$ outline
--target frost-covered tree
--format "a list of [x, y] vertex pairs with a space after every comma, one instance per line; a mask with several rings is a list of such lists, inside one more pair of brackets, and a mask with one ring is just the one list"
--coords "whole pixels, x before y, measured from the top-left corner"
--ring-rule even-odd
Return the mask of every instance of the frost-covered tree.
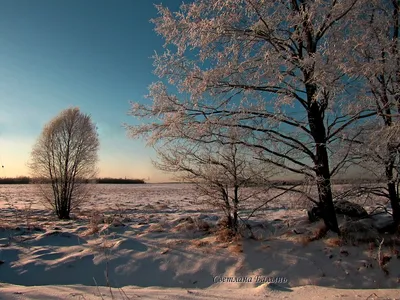
[[263, 197], [267, 191], [269, 186], [268, 180], [275, 172], [269, 164], [261, 164], [245, 146], [230, 144], [195, 142], [191, 140], [178, 139], [172, 142], [160, 145], [156, 148], [159, 160], [153, 163], [160, 170], [173, 174], [176, 179], [185, 182], [192, 182], [195, 186], [201, 203], [223, 212], [227, 220], [227, 226], [235, 236], [238, 232], [239, 223], [240, 215], [240, 210], [253, 208], [255, 206], [259, 209], [266, 206], [269, 201]]
[[90, 116], [80, 112], [79, 108], [70, 108], [63, 111], [49, 122], [45, 126], [42, 132], [33, 148], [31, 155], [30, 169], [33, 177], [38, 178], [42, 180], [42, 184], [38, 185], [41, 189], [45, 202], [50, 205], [60, 219], [69, 219], [71, 210], [77, 207], [85, 197], [87, 189], [88, 180], [93, 179], [96, 173], [97, 154], [99, 147], [99, 142], [95, 124], [92, 121]]
[[[358, 87], [352, 83], [347, 73], [348, 51], [342, 47], [351, 36], [347, 26], [353, 21], [349, 16], [363, 1], [351, 0], [290, 0], [284, 1], [262, 0], [197, 0], [192, 3], [182, 4], [178, 12], [171, 12], [167, 7], [157, 6], [160, 17], [153, 20], [157, 31], [165, 40], [165, 53], [154, 56], [155, 73], [165, 81], [151, 84], [149, 96], [152, 101], [150, 105], [133, 103], [131, 114], [136, 117], [153, 118], [154, 122], [138, 126], [128, 126], [132, 137], [146, 137], [150, 144], [163, 140], [182, 138], [199, 141], [208, 138], [219, 140], [226, 138], [227, 128], [240, 129], [247, 138], [239, 143], [252, 149], [262, 160], [289, 171], [313, 179], [318, 190], [318, 203], [327, 228], [339, 233], [332, 197], [331, 177], [346, 163], [346, 156], [330, 166], [330, 147], [342, 139], [343, 129], [356, 126], [359, 121], [374, 114], [365, 98], [358, 95]], [[178, 93], [172, 94], [168, 89], [168, 84], [175, 86]]]
[[366, 93], [374, 100], [378, 114], [371, 123], [364, 126], [365, 133], [357, 141], [359, 145], [356, 150], [361, 159], [361, 165], [370, 171], [379, 180], [386, 179], [386, 186], [382, 192], [374, 188], [374, 192], [389, 199], [392, 207], [394, 221], [396, 225], [400, 224], [399, 174], [400, 162], [400, 63], [399, 42], [400, 2], [396, 0], [372, 0], [362, 6], [356, 22], [352, 23], [350, 28], [354, 32], [353, 39], [349, 40], [350, 46], [354, 51], [352, 58], [352, 70], [355, 76], [362, 76], [366, 83]]

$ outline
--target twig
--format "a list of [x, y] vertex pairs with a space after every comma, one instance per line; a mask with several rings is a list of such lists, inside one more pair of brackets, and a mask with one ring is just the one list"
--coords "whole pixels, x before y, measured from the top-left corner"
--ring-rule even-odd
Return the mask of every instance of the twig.
[[372, 299], [372, 297], [377, 297], [379, 296], [375, 293], [373, 293], [367, 297], [366, 300]]
[[296, 186], [293, 186], [288, 189], [286, 189], [281, 193], [269, 199], [257, 207], [253, 209], [251, 213], [249, 215], [246, 220], [247, 221], [252, 217], [255, 212], [261, 208], [266, 205], [270, 202], [283, 195], [288, 192], [293, 191], [298, 185], [294, 185]]
[[[382, 214], [386, 212], [387, 214], [391, 215], [393, 214], [389, 212], [386, 207], [382, 205], [378, 205], [375, 209], [373, 209], [369, 215], [370, 216]], [[383, 209], [384, 211], [385, 212], [380, 212], [373, 214], [376, 210], [378, 210], [379, 209]]]
[[378, 250], [378, 262], [380, 267], [382, 267], [381, 252], [382, 249], [381, 249], [384, 242], [384, 238], [382, 238], [382, 240], [379, 245]]
[[100, 291], [99, 287], [94, 277], [93, 278], [93, 279], [95, 283], [96, 287], [100, 297], [101, 297], [102, 300], [104, 300], [104, 297], [103, 297], [101, 292]]
[[110, 294], [112, 298], [113, 300], [114, 298], [114, 297], [111, 286], [109, 280], [108, 271], [109, 259], [108, 261], [108, 256], [106, 253], [106, 265], [105, 276], [107, 284], [107, 285], [109, 288]]
[[381, 254], [382, 248], [382, 246], [384, 242], [384, 238], [382, 238], [382, 240], [379, 245], [378, 250], [378, 263], [381, 269], [385, 274], [385, 275], [389, 275], [389, 272], [387, 268], [386, 267], [386, 262], [384, 261], [384, 257], [382, 257], [382, 252]]
[[[123, 296], [124, 297], [128, 300], [132, 299], [131, 298], [130, 299], [122, 288], [118, 288], [118, 289]], [[139, 297], [141, 296], [137, 295], [135, 296]]]

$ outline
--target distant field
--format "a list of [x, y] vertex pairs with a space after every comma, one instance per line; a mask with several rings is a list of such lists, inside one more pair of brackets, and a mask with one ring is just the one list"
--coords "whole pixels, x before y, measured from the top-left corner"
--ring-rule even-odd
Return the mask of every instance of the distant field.
[[[156, 207], [163, 206], [173, 210], [196, 211], [202, 211], [215, 210], [214, 208], [205, 206], [200, 203], [193, 184], [181, 183], [168, 183], [156, 184], [151, 183], [143, 185], [137, 184], [104, 184], [92, 185], [92, 192], [90, 196], [77, 213], [89, 212], [95, 210], [99, 210], [106, 214], [117, 212], [124, 213], [143, 206], [151, 206]], [[45, 208], [40, 201], [40, 192], [37, 186], [33, 185], [18, 184], [14, 185], [4, 185], [0, 184], [0, 208], [8, 208], [11, 203], [14, 208], [25, 209], [28, 207], [31, 209], [42, 210]], [[270, 203], [265, 208], [284, 208], [303, 209], [312, 206], [312, 203], [297, 193], [289, 192]], [[242, 209], [250, 209], [282, 192], [277, 190], [271, 190], [267, 192], [259, 194], [257, 199], [251, 198], [243, 202]], [[350, 199], [365, 206], [375, 205], [381, 199], [364, 197], [355, 197]], [[352, 185], [334, 185], [334, 191], [339, 194], [344, 190], [352, 189]], [[316, 191], [305, 187], [303, 188], [312, 195], [316, 195]], [[241, 190], [245, 194], [257, 188], [248, 188]], [[4, 210], [1, 214], [4, 220]]]

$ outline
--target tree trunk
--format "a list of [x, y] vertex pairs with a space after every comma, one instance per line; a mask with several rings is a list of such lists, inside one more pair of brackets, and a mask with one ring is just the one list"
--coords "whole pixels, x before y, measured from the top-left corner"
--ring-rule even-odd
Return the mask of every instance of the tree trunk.
[[[317, 167], [317, 172], [316, 170], [317, 180], [317, 185], [319, 197], [319, 205], [322, 217], [327, 228], [340, 235], [340, 232], [333, 203], [333, 199], [331, 185], [331, 181], [329, 173], [329, 165], [323, 163]], [[327, 152], [326, 147], [320, 147], [323, 149], [317, 150], [317, 155], [322, 157], [321, 161], [326, 161], [328, 164], [327, 156]]]
[[316, 90], [315, 86], [310, 85], [307, 89], [309, 95], [310, 107], [308, 111], [308, 118], [310, 126], [310, 130], [316, 145], [314, 162], [317, 179], [317, 184], [319, 200], [319, 207], [321, 211], [321, 215], [328, 230], [331, 230], [340, 236], [340, 232], [333, 203], [333, 199], [331, 187], [331, 178], [329, 164], [329, 159], [326, 144], [326, 131], [323, 120], [323, 112], [320, 108], [317, 101], [313, 99]]
[[389, 160], [386, 165], [385, 170], [389, 195], [393, 216], [393, 219], [396, 229], [399, 224], [400, 226], [400, 200], [397, 194], [395, 181], [393, 179], [393, 172], [395, 160], [395, 158], [397, 154], [396, 149], [388, 145], [389, 159]]
[[[63, 204], [60, 208], [59, 206], [56, 212], [58, 217], [58, 218], [62, 220], [66, 220], [70, 219], [70, 215], [68, 211], [67, 211], [65, 206]], [[65, 199], [61, 200], [62, 203], [66, 202], [65, 201]]]
[[[392, 210], [393, 215], [393, 219], [396, 229], [400, 224], [400, 201], [399, 196], [396, 191], [396, 186], [393, 180], [393, 176], [394, 162], [396, 155], [400, 155], [395, 151], [397, 150], [389, 147], [389, 152], [391, 159], [391, 169], [386, 168], [386, 174], [388, 181], [388, 188], [389, 194]], [[400, 58], [398, 54], [399, 30], [399, 19], [400, 1], [396, 0], [392, 0], [393, 10], [393, 15], [392, 15], [394, 23], [393, 26], [393, 35], [392, 40], [396, 42], [393, 43], [392, 53], [397, 57], [396, 62], [396, 66], [397, 70], [395, 80], [398, 88], [400, 85]], [[395, 96], [395, 102], [397, 105], [397, 113], [400, 114], [400, 97], [397, 93]]]
[[64, 212], [60, 212], [58, 215], [58, 218], [61, 220], [69, 220], [70, 218], [69, 214]]
[[232, 230], [233, 228], [233, 220], [232, 216], [231, 211], [232, 210], [229, 202], [229, 198], [227, 190], [226, 191], [224, 187], [221, 187], [221, 191], [222, 197], [224, 200], [225, 206], [224, 208], [227, 219], [228, 227], [228, 229]]
[[[396, 146], [393, 146], [392, 138], [387, 142], [386, 146], [388, 158], [385, 162], [385, 173], [386, 177], [389, 196], [393, 214], [393, 221], [396, 228], [400, 223], [400, 207], [399, 198], [396, 191], [396, 187], [395, 183], [393, 179], [393, 172], [395, 167], [395, 163], [397, 155], [398, 155]], [[380, 99], [384, 107], [384, 114], [381, 115], [383, 119], [386, 128], [390, 130], [393, 126], [392, 112], [389, 99], [385, 92]], [[385, 90], [385, 87], [382, 88]]]
[[239, 189], [236, 185], [234, 188], [233, 211], [233, 228], [235, 235], [238, 231], [238, 205], [239, 201], [238, 196], [238, 189]]
[[[327, 151], [327, 144], [326, 130], [324, 122], [325, 111], [328, 105], [328, 99], [318, 99], [317, 94], [317, 85], [314, 78], [314, 66], [311, 69], [303, 68], [304, 81], [307, 98], [307, 106], [308, 122], [311, 134], [315, 143], [315, 153], [313, 158], [314, 166], [314, 170], [317, 177], [317, 185], [319, 197], [319, 206], [322, 217], [327, 228], [340, 235], [334, 207], [331, 186], [331, 178], [329, 164], [329, 159]], [[302, 46], [304, 46], [309, 56], [313, 57], [317, 51], [318, 42], [315, 37], [315, 33], [312, 22], [308, 13], [308, 2], [301, 2], [302, 9], [297, 8], [298, 12], [302, 15], [304, 31], [305, 35], [301, 42], [298, 55], [301, 60], [304, 59]]]
[[393, 220], [396, 227], [400, 225], [400, 200], [397, 196], [395, 182], [391, 181], [389, 182], [388, 183], [388, 188], [390, 200], [393, 216]]

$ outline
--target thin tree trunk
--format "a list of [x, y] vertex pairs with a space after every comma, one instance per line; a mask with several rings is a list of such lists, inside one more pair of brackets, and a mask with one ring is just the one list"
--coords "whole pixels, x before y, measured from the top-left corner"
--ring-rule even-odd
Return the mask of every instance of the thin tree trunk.
[[70, 180], [68, 171], [69, 167], [70, 155], [71, 132], [72, 128], [69, 128], [68, 137], [67, 141], [65, 157], [62, 158], [65, 159], [65, 160], [63, 168], [64, 168], [63, 173], [64, 181], [62, 185], [62, 212], [63, 218], [68, 219], [69, 219], [69, 203], [70, 199], [68, 191], [68, 185], [70, 184]]
[[[400, 58], [398, 54], [398, 50], [399, 30], [399, 19], [400, 1], [398, 0], [392, 0], [393, 9], [393, 13], [392, 17], [394, 22], [393, 27], [393, 36], [392, 38], [393, 42], [392, 53], [395, 55], [396, 59], [396, 66], [397, 70], [395, 80], [398, 88], [400, 85]], [[397, 111], [400, 115], [400, 97], [399, 95], [395, 95], [395, 99], [397, 104]]]
[[228, 227], [229, 229], [233, 229], [233, 220], [231, 212], [231, 206], [229, 202], [229, 197], [227, 192], [224, 187], [220, 187], [223, 200], [224, 198], [225, 207], [225, 211], [227, 219]]
[[234, 188], [234, 198], [233, 205], [234, 203], [233, 212], [233, 227], [235, 234], [238, 232], [238, 205], [239, 201], [238, 196], [238, 188], [236, 185]]

